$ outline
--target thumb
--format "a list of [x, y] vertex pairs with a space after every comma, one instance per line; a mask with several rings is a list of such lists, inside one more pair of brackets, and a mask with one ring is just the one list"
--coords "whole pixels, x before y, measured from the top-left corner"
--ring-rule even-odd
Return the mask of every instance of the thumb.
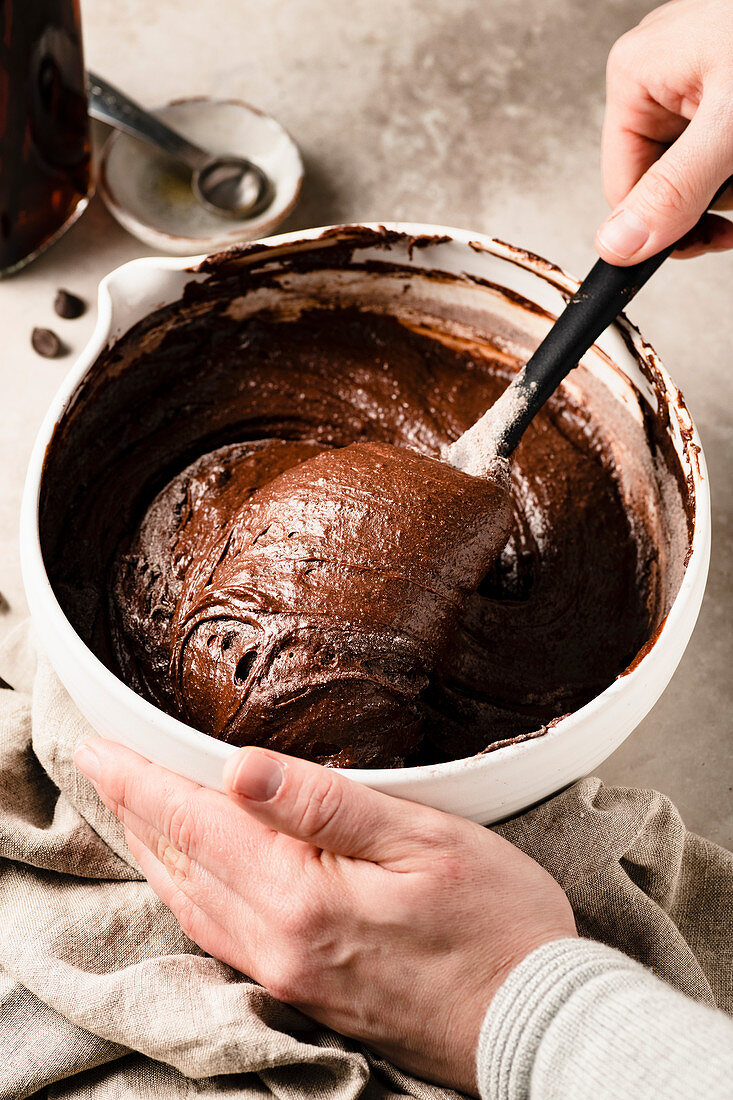
[[733, 169], [733, 139], [730, 126], [721, 124], [721, 115], [708, 96], [681, 135], [644, 174], [599, 229], [596, 235], [596, 248], [602, 258], [613, 264], [623, 266], [640, 262], [678, 241], [693, 228], [707, 209], [715, 193]]
[[321, 765], [259, 748], [247, 747], [234, 754], [226, 763], [223, 774], [225, 792], [249, 814], [272, 829], [334, 853], [381, 863], [397, 862], [411, 851], [424, 832], [421, 824], [426, 814], [437, 813], [426, 808], [373, 790]]

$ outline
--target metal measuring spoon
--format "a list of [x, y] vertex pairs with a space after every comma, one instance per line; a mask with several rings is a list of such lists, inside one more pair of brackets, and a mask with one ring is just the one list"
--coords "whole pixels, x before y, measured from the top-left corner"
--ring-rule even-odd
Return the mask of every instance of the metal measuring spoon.
[[269, 206], [274, 194], [271, 180], [259, 167], [246, 158], [232, 155], [215, 156], [194, 144], [95, 74], [87, 71], [87, 84], [90, 116], [154, 145], [176, 160], [182, 162], [192, 170], [192, 189], [198, 201], [215, 214], [234, 219], [253, 218]]

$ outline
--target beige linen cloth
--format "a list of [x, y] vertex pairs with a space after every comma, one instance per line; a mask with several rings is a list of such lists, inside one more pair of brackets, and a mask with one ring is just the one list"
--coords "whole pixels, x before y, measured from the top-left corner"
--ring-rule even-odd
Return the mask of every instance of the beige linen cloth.
[[[125, 844], [120, 827], [71, 762], [75, 745], [91, 732], [34, 641], [31, 629], [24, 625], [0, 649], [0, 674], [15, 690], [0, 689], [0, 1095], [15, 1100], [31, 1096], [93, 1100], [208, 1097], [349, 1098], [448, 1097], [454, 1094], [410, 1077], [277, 1001], [247, 978], [202, 953], [186, 937], [142, 877]], [[670, 800], [653, 791], [604, 788], [598, 779], [589, 778], [497, 830], [548, 868], [569, 894], [581, 933], [620, 948], [693, 997], [732, 1011], [731, 924], [733, 920], [733, 858], [723, 850], [687, 832]]]

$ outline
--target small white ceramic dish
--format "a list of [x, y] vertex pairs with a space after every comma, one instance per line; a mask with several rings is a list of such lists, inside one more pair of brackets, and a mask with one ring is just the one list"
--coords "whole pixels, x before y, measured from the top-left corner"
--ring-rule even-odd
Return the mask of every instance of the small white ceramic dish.
[[[217, 263], [265, 269], [265, 286], [233, 300], [231, 308], [245, 315], [272, 303], [272, 295], [304, 295], [310, 300], [364, 303], [399, 314], [408, 309], [415, 283], [417, 310], [479, 319], [507, 297], [497, 287], [508, 289], [506, 310], [516, 309], [510, 295], [520, 295], [556, 316], [578, 282], [542, 259], [486, 236], [423, 225], [321, 228], [277, 237], [197, 271], [199, 260], [140, 259], [113, 271], [100, 285], [98, 325], [91, 341], [63, 383], [41, 426], [29, 465], [21, 514], [21, 553], [26, 592], [39, 635], [56, 670], [77, 705], [97, 731], [206, 786], [220, 789], [222, 765], [234, 749], [168, 716], [134, 693], [96, 658], [73, 629], [59, 605], [45, 570], [39, 533], [39, 500], [46, 452], [56, 426], [70, 407], [77, 409], [83, 381], [103, 349], [149, 313], [180, 298], [187, 283], [204, 280]], [[629, 668], [592, 702], [553, 723], [543, 734], [465, 759], [415, 768], [346, 772], [356, 781], [487, 824], [528, 807], [591, 771], [620, 745], [646, 715], [667, 685], [689, 640], [702, 602], [709, 560], [711, 523], [708, 478], [697, 432], [680, 395], [651, 348], [629, 322], [622, 317], [604, 333], [582, 363], [622, 403], [639, 413], [638, 392], [654, 401], [660, 392], [669, 414], [668, 434], [694, 498], [694, 523], [680, 588], [653, 640]], [[551, 322], [538, 312], [526, 314], [536, 342]], [[289, 261], [308, 255], [307, 273], [297, 264]], [[338, 252], [341, 257], [338, 273], [328, 258]], [[272, 270], [285, 271], [273, 290]]]
[[161, 119], [212, 153], [245, 156], [267, 172], [274, 187], [274, 200], [261, 214], [249, 219], [233, 220], [215, 215], [196, 201], [186, 170], [172, 171], [170, 161], [153, 147], [120, 131], [113, 131], [104, 146], [98, 168], [98, 190], [111, 213], [125, 229], [147, 245], [180, 256], [217, 250], [257, 238], [273, 231], [296, 205], [303, 178], [303, 166], [296, 143], [275, 119], [238, 100], [194, 97], [175, 100], [155, 112]]

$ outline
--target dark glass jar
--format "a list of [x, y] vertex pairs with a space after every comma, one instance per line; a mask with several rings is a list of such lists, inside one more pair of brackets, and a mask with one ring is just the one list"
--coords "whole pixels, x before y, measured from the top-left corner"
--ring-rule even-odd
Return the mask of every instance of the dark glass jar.
[[63, 232], [85, 209], [91, 189], [89, 128], [79, 6], [78, 0], [0, 0], [0, 275], [8, 275], [33, 258]]

